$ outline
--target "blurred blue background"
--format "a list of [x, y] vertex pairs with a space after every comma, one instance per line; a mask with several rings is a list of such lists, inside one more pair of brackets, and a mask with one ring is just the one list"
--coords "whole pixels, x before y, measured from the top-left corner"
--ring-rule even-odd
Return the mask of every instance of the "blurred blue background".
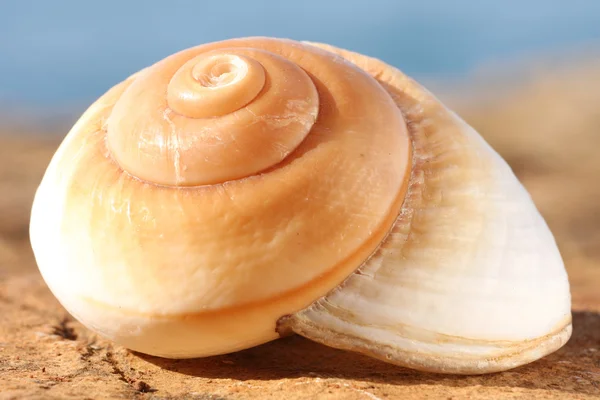
[[492, 64], [497, 60], [516, 59], [543, 52], [596, 42], [600, 37], [600, 1], [531, 0], [527, 1], [412, 1], [358, 0], [236, 1], [136, 1], [106, 0], [93, 2], [72, 0], [58, 1], [0, 0], [0, 102], [7, 108], [69, 109], [79, 112], [110, 87], [130, 74], [176, 51], [199, 44], [233, 37], [262, 35], [325, 42], [377, 57], [395, 65], [416, 78], [462, 76], [485, 64]]

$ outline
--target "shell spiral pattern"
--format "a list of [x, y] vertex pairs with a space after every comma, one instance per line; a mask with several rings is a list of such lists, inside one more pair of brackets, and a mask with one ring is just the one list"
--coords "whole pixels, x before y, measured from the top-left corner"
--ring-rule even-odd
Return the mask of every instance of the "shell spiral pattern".
[[68, 311], [86, 326], [121, 345], [148, 354], [176, 358], [208, 356], [249, 348], [292, 332], [333, 347], [355, 351], [402, 366], [442, 373], [478, 374], [506, 370], [538, 359], [563, 346], [572, 334], [568, 278], [554, 238], [532, 200], [504, 160], [476, 132], [415, 81], [381, 61], [327, 45], [266, 38], [244, 38], [202, 45], [169, 56], [110, 89], [85, 112], [56, 151], [37, 192], [32, 210], [30, 236], [39, 269], [51, 290]]
[[[120, 336], [128, 347], [167, 356], [213, 354], [258, 344], [276, 337], [275, 324], [277, 318], [305, 307], [349, 275], [374, 251], [390, 229], [402, 205], [410, 169], [411, 146], [403, 116], [388, 93], [371, 76], [338, 55], [294, 41], [252, 38], [213, 43], [182, 51], [150, 66], [109, 91], [86, 112], [57, 153], [47, 175], [60, 170], [59, 186], [54, 224], [47, 220], [45, 227], [63, 232], [60, 241], [37, 252], [63, 261], [42, 272], [55, 293], [75, 299], [63, 302], [73, 314], [109, 337]], [[191, 321], [176, 342], [155, 349], [162, 323], [174, 318]], [[108, 314], [117, 310], [130, 316], [119, 325], [101, 326], [101, 319], [86, 321], [84, 307], [94, 307]], [[143, 318], [152, 317], [152, 324], [140, 339], [139, 327]], [[54, 279], [47, 274], [69, 277], [65, 280]]]

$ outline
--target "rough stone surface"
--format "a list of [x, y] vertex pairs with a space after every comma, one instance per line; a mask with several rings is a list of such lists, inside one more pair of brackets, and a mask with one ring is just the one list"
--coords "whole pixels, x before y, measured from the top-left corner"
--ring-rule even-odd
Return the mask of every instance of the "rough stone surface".
[[167, 360], [133, 353], [99, 338], [71, 318], [49, 292], [36, 269], [27, 238], [28, 215], [32, 194], [57, 143], [31, 138], [0, 137], [0, 399], [258, 399], [408, 399], [429, 398], [456, 399], [469, 398], [600, 399], [600, 206], [600, 162], [597, 157], [597, 144], [600, 139], [600, 91], [589, 85], [599, 81], [596, 67], [568, 75], [536, 74], [544, 77], [532, 81], [507, 98], [457, 110], [501, 151], [530, 191], [555, 234], [566, 262], [572, 286], [574, 327], [573, 337], [563, 349], [535, 363], [503, 373], [469, 377], [426, 374], [390, 365], [358, 355], [328, 348], [295, 336], [229, 355], [191, 360]]
[[600, 309], [588, 307], [574, 313], [574, 336], [563, 349], [535, 363], [507, 372], [485, 376], [466, 377], [426, 374], [385, 364], [359, 355], [327, 348], [299, 337], [290, 337], [248, 350], [223, 356], [189, 360], [169, 360], [132, 353], [97, 337], [72, 319], [52, 296], [37, 273], [23, 273], [4, 280], [0, 286], [0, 375], [1, 399], [83, 399], [139, 398], [144, 399], [301, 399], [320, 398], [325, 399], [448, 398], [533, 398], [579, 399], [600, 398]]

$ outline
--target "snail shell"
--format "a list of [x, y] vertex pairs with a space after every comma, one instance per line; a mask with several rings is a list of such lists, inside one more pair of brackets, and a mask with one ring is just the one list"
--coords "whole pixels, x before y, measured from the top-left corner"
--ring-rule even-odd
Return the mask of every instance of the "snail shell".
[[238, 351], [293, 332], [330, 346], [361, 352], [392, 363], [428, 371], [471, 374], [500, 371], [530, 362], [560, 348], [571, 335], [569, 281], [552, 235], [532, 201], [507, 165], [478, 134], [418, 84], [379, 60], [325, 45], [266, 38], [244, 38], [203, 45], [179, 52], [143, 70], [109, 90], [84, 113], [57, 150], [37, 191], [31, 215], [31, 242], [41, 272], [51, 290], [68, 311], [89, 328], [135, 351], [171, 358], [199, 357]]

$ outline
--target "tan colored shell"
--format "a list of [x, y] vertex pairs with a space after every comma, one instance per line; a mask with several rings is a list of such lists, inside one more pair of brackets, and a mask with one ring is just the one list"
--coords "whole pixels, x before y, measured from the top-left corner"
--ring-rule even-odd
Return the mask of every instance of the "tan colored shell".
[[418, 85], [380, 61], [327, 46], [264, 38], [244, 38], [204, 45], [180, 52], [146, 69], [110, 90], [85, 112], [57, 151], [38, 190], [32, 213], [31, 238], [40, 269], [50, 288], [67, 309], [88, 327], [132, 349], [166, 357], [197, 357], [234, 351], [275, 339], [277, 320], [281, 331], [293, 331], [332, 346], [359, 351], [402, 365], [440, 372], [481, 373], [510, 368], [543, 356], [561, 346], [570, 336], [570, 301], [568, 283], [554, 240], [539, 213], [504, 161], [473, 131]]

